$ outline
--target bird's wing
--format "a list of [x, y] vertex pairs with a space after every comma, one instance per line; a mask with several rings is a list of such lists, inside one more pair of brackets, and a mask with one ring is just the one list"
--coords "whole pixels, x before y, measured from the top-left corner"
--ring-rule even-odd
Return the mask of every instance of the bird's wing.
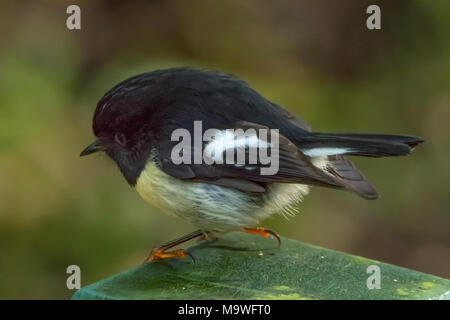
[[287, 121], [293, 124], [297, 127], [309, 132], [311, 131], [311, 127], [306, 123], [306, 121], [293, 114], [287, 110], [278, 105], [274, 103], [271, 103], [272, 107], [274, 108], [276, 113], [281, 115], [283, 119], [283, 120]]
[[339, 179], [342, 185], [348, 190], [356, 193], [362, 197], [366, 199], [376, 199], [378, 195], [375, 189], [364, 177], [360, 172], [352, 163], [352, 162], [341, 155], [333, 155], [328, 157], [328, 171]]
[[[269, 167], [271, 165], [261, 165], [259, 161], [255, 164], [249, 162], [249, 158], [250, 152], [248, 148], [244, 148], [246, 153], [244, 164], [220, 164], [216, 163], [210, 164], [174, 164], [171, 157], [173, 147], [177, 142], [170, 141], [160, 142], [158, 149], [159, 164], [164, 172], [179, 179], [199, 181], [230, 187], [244, 191], [257, 192], [265, 192], [264, 184], [269, 182], [290, 183], [298, 183], [312, 185], [317, 185], [336, 188], [342, 188], [342, 183], [340, 178], [313, 164], [310, 157], [305, 155], [288, 139], [279, 133], [279, 143], [278, 170], [275, 174], [261, 175], [261, 169]], [[253, 123], [242, 121], [238, 121], [230, 128], [245, 130], [254, 128], [257, 133], [259, 129], [265, 129], [268, 133], [267, 141], [271, 142], [274, 132], [267, 127]], [[191, 148], [191, 156], [195, 152], [194, 148]], [[247, 141], [254, 141], [251, 136]], [[236, 155], [237, 148], [236, 144], [234, 150]], [[219, 149], [225, 154], [225, 149]]]

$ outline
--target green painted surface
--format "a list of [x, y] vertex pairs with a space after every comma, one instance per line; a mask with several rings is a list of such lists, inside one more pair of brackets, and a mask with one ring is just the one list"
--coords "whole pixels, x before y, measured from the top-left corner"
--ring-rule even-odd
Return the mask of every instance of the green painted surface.
[[[188, 257], [184, 260], [170, 259], [139, 266], [85, 287], [77, 291], [72, 299], [450, 299], [450, 280], [387, 264], [372, 260], [282, 238], [282, 247], [278, 248], [275, 240], [242, 233], [231, 233], [216, 241], [192, 246], [188, 250], [196, 259], [195, 265]], [[373, 273], [367, 273], [367, 268], [373, 264], [380, 268], [381, 289], [367, 289], [367, 280]]]

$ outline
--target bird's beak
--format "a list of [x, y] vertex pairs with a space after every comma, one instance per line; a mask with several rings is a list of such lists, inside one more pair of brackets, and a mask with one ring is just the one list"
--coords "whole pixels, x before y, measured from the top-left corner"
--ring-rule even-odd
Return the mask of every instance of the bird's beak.
[[100, 140], [95, 140], [94, 142], [87, 147], [80, 153], [80, 157], [84, 156], [100, 151], [104, 150], [99, 141]]

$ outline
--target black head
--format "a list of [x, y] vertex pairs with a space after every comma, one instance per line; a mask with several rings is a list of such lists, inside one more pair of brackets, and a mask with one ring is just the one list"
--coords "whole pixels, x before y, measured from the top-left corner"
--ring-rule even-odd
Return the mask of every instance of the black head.
[[141, 172], [144, 168], [151, 151], [153, 131], [160, 126], [156, 112], [158, 105], [158, 96], [154, 94], [157, 86], [155, 77], [151, 73], [136, 76], [128, 79], [117, 85], [106, 93], [98, 103], [93, 120], [93, 130], [97, 140], [85, 149], [79, 156], [91, 154], [99, 151], [103, 151], [116, 162], [129, 184], [134, 185]]

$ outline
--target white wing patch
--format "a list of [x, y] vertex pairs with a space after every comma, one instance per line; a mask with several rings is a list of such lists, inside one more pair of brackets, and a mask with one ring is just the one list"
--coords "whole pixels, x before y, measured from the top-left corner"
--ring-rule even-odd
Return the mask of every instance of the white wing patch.
[[344, 148], [327, 148], [326, 147], [322, 148], [302, 149], [302, 152], [306, 155], [312, 157], [316, 157], [332, 155], [336, 155], [345, 154], [349, 152], [352, 152], [352, 149]]
[[259, 139], [257, 135], [249, 135], [243, 136], [235, 135], [229, 132], [225, 131], [220, 131], [219, 135], [215, 135], [213, 139], [206, 145], [204, 151], [208, 156], [216, 161], [220, 161], [223, 157], [226, 151], [231, 149], [240, 150], [244, 150], [247, 148], [253, 148], [256, 150], [259, 148], [268, 148], [272, 145], [266, 141]]

